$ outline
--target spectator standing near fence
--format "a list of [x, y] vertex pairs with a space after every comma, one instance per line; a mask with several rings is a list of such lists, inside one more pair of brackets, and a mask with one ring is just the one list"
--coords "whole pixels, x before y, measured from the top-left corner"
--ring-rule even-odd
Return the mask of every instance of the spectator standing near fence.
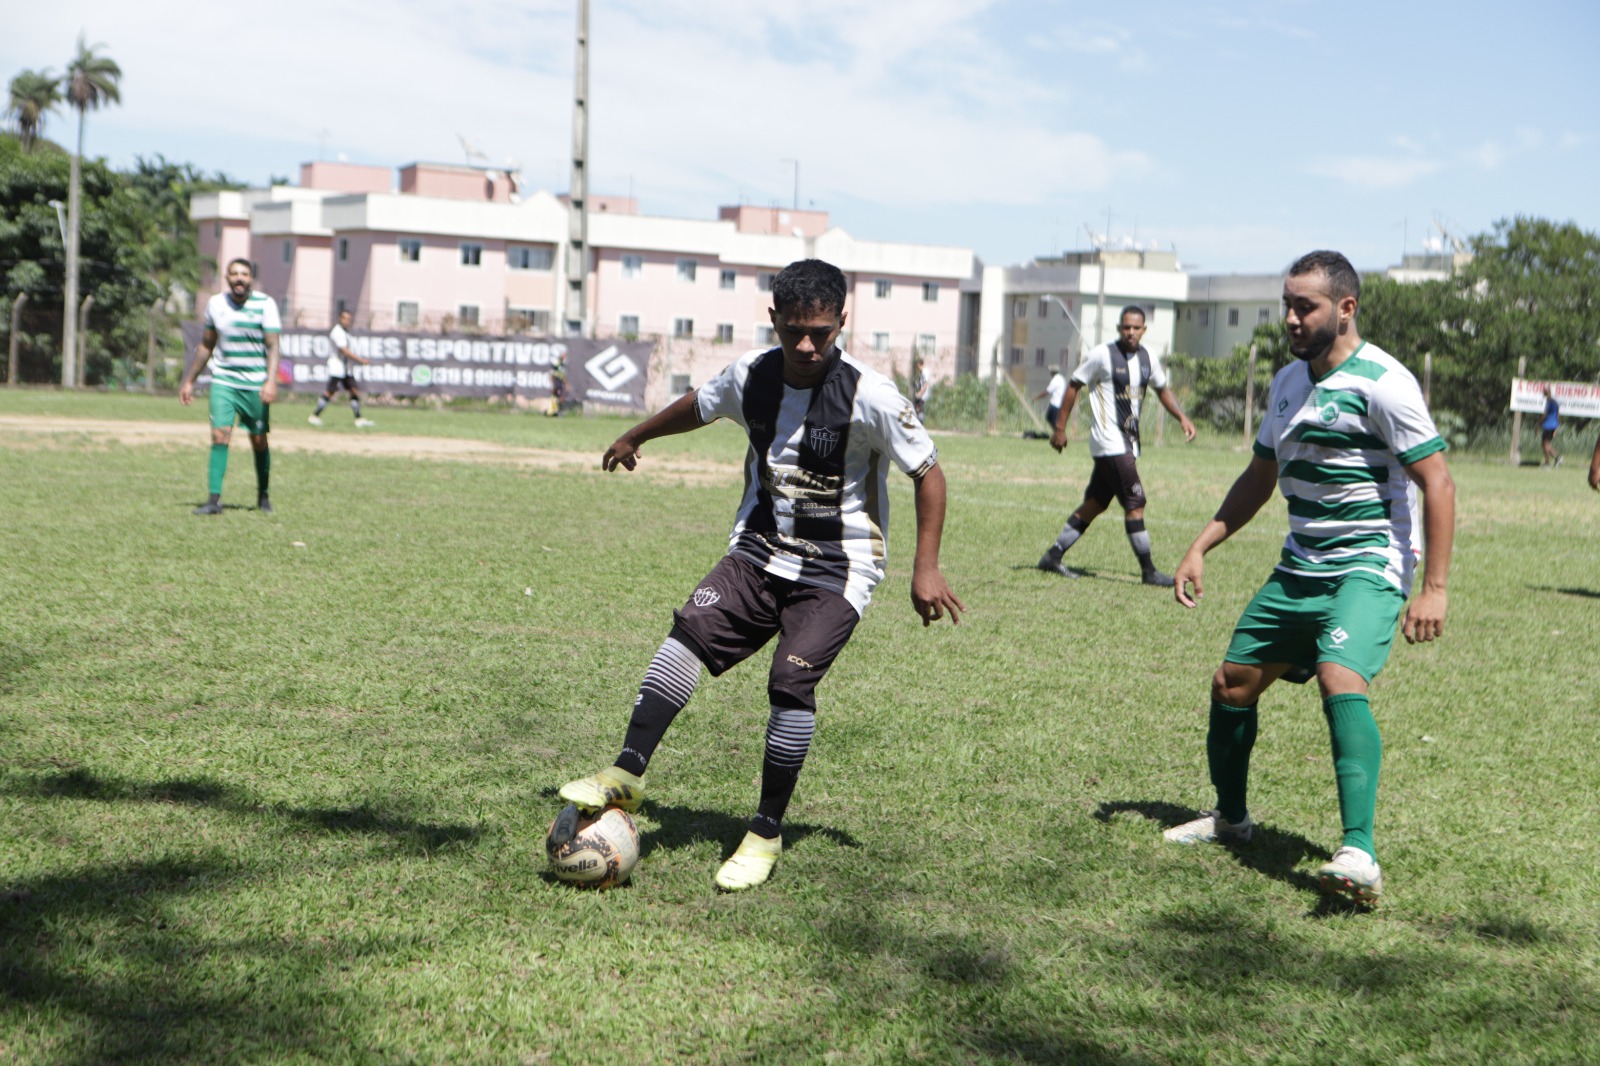
[[1543, 453], [1542, 466], [1554, 468], [1561, 464], [1561, 457], [1555, 448], [1553, 442], [1559, 423], [1559, 405], [1553, 394], [1551, 387], [1547, 384], [1544, 389], [1545, 397], [1544, 415], [1541, 425], [1541, 441]]
[[332, 349], [327, 364], [328, 377], [324, 394], [320, 397], [314, 412], [307, 421], [314, 426], [322, 426], [321, 414], [341, 389], [348, 392], [356, 428], [370, 428], [375, 424], [361, 415], [361, 399], [353, 372], [354, 364], [369, 364], [369, 360], [359, 355], [354, 351], [348, 330], [352, 322], [352, 313], [346, 309], [338, 313], [336, 324], [329, 332], [329, 341]]
[[1068, 382], [1063, 366], [1057, 366], [1045, 389], [1034, 397], [1035, 402], [1041, 399], [1047, 400], [1045, 415], [1045, 423], [1053, 430], [1068, 387]]

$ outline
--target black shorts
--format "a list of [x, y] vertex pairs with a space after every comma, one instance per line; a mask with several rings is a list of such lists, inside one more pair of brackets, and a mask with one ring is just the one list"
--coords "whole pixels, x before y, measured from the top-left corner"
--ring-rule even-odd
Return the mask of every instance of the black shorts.
[[1551, 442], [1556, 432], [1555, 428], [1542, 429], [1542, 442]]
[[1046, 410], [1044, 418], [1048, 429], [1053, 432], [1055, 428], [1060, 409], [1058, 406], [1049, 406]]
[[353, 394], [357, 388], [356, 379], [352, 376], [330, 376], [327, 380], [325, 394], [331, 396], [342, 389]]
[[1130, 453], [1115, 456], [1095, 457], [1091, 478], [1085, 492], [1085, 498], [1093, 500], [1103, 508], [1108, 507], [1113, 497], [1119, 501], [1124, 510], [1142, 509], [1147, 503], [1134, 458]]
[[777, 577], [736, 556], [727, 555], [705, 576], [683, 607], [675, 612], [676, 630], [688, 638], [712, 676], [718, 676], [760, 650], [775, 634], [779, 636], [769, 676], [769, 689], [798, 698], [805, 707], [813, 705], [811, 693], [849, 639], [860, 617], [854, 607], [839, 593]]

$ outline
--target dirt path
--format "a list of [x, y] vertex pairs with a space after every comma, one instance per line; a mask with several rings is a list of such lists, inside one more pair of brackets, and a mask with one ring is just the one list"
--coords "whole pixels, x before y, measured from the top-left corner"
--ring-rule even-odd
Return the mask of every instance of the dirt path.
[[[589, 453], [515, 446], [467, 439], [370, 433], [322, 433], [306, 428], [274, 428], [271, 437], [274, 451], [488, 463], [528, 468], [600, 473], [597, 456]], [[51, 437], [70, 434], [87, 436], [95, 440], [130, 445], [169, 444], [202, 446], [207, 440], [204, 424], [7, 415], [0, 417], [0, 435], [30, 438], [43, 445]], [[741, 470], [736, 464], [651, 458], [641, 463], [636, 473], [704, 482], [737, 481]]]

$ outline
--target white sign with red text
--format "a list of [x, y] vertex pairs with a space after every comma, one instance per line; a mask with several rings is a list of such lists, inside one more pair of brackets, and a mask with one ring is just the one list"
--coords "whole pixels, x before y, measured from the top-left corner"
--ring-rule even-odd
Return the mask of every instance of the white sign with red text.
[[1545, 391], [1547, 387], [1558, 405], [1560, 416], [1564, 418], [1600, 418], [1600, 384], [1552, 381], [1513, 378], [1510, 408], [1515, 412], [1544, 414], [1546, 401]]

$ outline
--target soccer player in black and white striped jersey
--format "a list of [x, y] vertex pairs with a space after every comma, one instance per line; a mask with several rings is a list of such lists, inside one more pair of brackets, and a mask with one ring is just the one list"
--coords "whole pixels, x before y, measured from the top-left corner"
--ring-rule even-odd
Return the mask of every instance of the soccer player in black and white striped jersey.
[[[635, 469], [645, 442], [693, 430], [721, 417], [735, 421], [747, 432], [746, 480], [726, 556], [697, 584], [645, 674], [620, 753], [612, 766], [562, 786], [560, 795], [577, 808], [639, 807], [647, 765], [666, 730], [698, 685], [702, 665], [717, 677], [778, 637], [767, 680], [770, 711], [758, 806], [746, 837], [716, 875], [716, 885], [731, 892], [765, 883], [781, 851], [781, 825], [816, 726], [814, 689], [845, 645], [884, 572], [888, 516], [887, 472], [891, 462], [912, 478], [918, 523], [910, 598], [925, 625], [967, 610], [948, 585], [938, 565], [947, 489], [932, 440], [892, 380], [855, 360], [835, 344], [845, 322], [846, 279], [835, 266], [812, 258], [791, 264], [775, 277], [770, 315], [780, 346], [746, 353], [709, 382], [623, 434], [602, 456], [604, 470]], [[569, 831], [573, 822], [558, 819], [556, 834]]]

